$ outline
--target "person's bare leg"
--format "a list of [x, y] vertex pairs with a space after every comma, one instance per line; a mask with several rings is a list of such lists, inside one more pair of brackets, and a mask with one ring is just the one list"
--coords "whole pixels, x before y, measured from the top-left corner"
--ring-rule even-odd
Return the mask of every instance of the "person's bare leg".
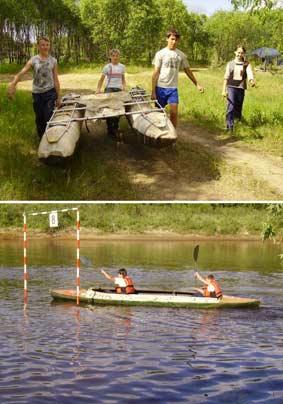
[[170, 119], [175, 128], [177, 127], [178, 113], [178, 104], [170, 104]]

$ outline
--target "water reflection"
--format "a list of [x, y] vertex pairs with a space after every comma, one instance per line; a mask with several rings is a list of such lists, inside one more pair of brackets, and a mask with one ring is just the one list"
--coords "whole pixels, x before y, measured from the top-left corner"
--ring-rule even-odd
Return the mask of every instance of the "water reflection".
[[[200, 249], [200, 270], [204, 275], [213, 269], [227, 293], [261, 297], [263, 304], [259, 310], [195, 310], [164, 308], [81, 305], [53, 302], [49, 294], [49, 288], [75, 288], [75, 265], [73, 261], [73, 244], [52, 244], [39, 242], [29, 253], [29, 300], [27, 306], [23, 306], [22, 258], [14, 255], [22, 250], [6, 245], [7, 252], [0, 246], [2, 266], [0, 272], [1, 321], [0, 384], [1, 403], [28, 402], [71, 402], [118, 403], [133, 402], [192, 403], [239, 402], [243, 403], [264, 402], [280, 403], [283, 396], [282, 378], [283, 366], [282, 362], [283, 352], [282, 272], [276, 257], [277, 247], [272, 245], [262, 248], [262, 244], [252, 243], [244, 246], [234, 243], [230, 246], [207, 243]], [[115, 273], [118, 266], [127, 266], [139, 287], [155, 287], [161, 289], [188, 289], [194, 286], [192, 255], [194, 243], [179, 243], [160, 243], [131, 243], [123, 250], [124, 243], [117, 243], [111, 247], [110, 243], [85, 244], [83, 255], [89, 256], [98, 268], [102, 266]], [[93, 268], [83, 267], [81, 276], [82, 287], [103, 286], [104, 279], [99, 272]]]

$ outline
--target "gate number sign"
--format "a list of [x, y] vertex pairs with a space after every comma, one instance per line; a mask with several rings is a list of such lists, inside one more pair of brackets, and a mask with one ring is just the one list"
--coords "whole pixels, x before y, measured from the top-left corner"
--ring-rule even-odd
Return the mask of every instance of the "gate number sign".
[[58, 212], [56, 211], [49, 213], [49, 223], [50, 227], [58, 227]]

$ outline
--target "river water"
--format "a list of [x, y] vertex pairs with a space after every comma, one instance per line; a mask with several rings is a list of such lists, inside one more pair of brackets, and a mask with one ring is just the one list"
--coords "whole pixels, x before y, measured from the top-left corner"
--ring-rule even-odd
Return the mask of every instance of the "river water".
[[[49, 294], [49, 288], [74, 288], [76, 273], [75, 265], [76, 241], [49, 241], [31, 240], [28, 245], [28, 304], [23, 305], [22, 241], [2, 241], [0, 247], [1, 346], [0, 377], [0, 403], [7, 403], [203, 403], [283, 403], [283, 354], [282, 267], [278, 256], [282, 251], [282, 246], [252, 242], [201, 242], [198, 267], [201, 274], [214, 273], [226, 294], [261, 298], [262, 304], [259, 309], [179, 309], [167, 308], [98, 306], [54, 303]], [[126, 267], [138, 288], [188, 290], [198, 285], [193, 277], [194, 267], [192, 256], [195, 243], [166, 241], [160, 242], [98, 242], [82, 241], [80, 253], [92, 260], [95, 267], [81, 268], [81, 286], [111, 286], [97, 269], [102, 267], [114, 275], [119, 267]]]

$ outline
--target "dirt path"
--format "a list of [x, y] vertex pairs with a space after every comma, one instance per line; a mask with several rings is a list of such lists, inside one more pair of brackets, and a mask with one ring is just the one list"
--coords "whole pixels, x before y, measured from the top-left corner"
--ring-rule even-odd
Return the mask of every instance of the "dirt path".
[[128, 173], [130, 180], [144, 196], [143, 200], [225, 201], [244, 201], [283, 200], [283, 168], [282, 159], [264, 155], [249, 148], [240, 142], [232, 139], [224, 140], [202, 128], [189, 124], [181, 124], [178, 129], [179, 138], [175, 149], [162, 149], [158, 150], [123, 144], [120, 148], [120, 164], [123, 164]]

